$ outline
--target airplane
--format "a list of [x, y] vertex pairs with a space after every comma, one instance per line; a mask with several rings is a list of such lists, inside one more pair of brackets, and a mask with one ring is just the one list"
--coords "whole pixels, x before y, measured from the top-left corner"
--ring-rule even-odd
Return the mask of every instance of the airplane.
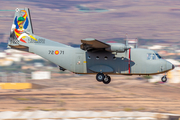
[[[10, 34], [10, 38], [8, 41], [8, 48], [10, 48], [28, 52], [36, 54], [58, 65], [60, 70], [65, 71], [63, 70], [68, 70], [74, 73], [79, 74], [96, 74], [96, 80], [105, 84], [109, 84], [111, 81], [111, 77], [108, 75], [152, 75], [166, 73], [174, 68], [173, 64], [161, 58], [159, 54], [155, 51], [149, 49], [135, 48], [131, 48], [128, 44], [127, 39], [125, 44], [121, 43], [105, 43], [93, 38], [82, 39], [81, 42], [80, 48], [76, 48], [38, 36], [33, 33], [33, 30], [29, 8], [15, 8], [15, 14], [12, 25]], [[167, 81], [166, 74], [161, 79], [163, 83]]]

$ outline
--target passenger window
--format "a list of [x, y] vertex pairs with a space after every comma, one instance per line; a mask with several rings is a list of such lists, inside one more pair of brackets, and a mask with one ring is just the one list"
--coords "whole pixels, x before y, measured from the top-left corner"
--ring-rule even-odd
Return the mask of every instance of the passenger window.
[[99, 60], [99, 56], [97, 56], [96, 59]]
[[105, 56], [105, 60], [109, 59], [107, 58], [109, 57]]
[[88, 59], [91, 59], [90, 55], [89, 57], [88, 55]]

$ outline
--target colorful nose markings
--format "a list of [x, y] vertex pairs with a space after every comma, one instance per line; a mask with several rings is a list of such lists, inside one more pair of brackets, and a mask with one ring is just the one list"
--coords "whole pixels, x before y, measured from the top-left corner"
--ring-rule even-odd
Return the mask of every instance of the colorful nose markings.
[[58, 55], [59, 53], [58, 49], [57, 51], [56, 49], [55, 54]]

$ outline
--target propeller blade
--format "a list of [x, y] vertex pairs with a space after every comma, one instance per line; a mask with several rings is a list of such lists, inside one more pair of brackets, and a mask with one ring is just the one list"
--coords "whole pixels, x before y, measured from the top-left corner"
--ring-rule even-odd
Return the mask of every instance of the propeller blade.
[[128, 37], [126, 32], [126, 37], [125, 40], [126, 40], [125, 43], [126, 41], [125, 45], [128, 46]]
[[131, 48], [128, 44], [128, 37], [126, 32], [125, 44], [125, 49], [127, 50]]

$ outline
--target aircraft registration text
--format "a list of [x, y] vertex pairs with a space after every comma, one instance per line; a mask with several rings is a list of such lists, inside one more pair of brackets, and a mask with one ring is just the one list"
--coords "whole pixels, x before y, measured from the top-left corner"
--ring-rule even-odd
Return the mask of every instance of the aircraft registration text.
[[39, 39], [36, 41], [32, 39], [28, 39], [28, 43], [38, 43], [45, 44], [45, 39]]
[[54, 50], [56, 51], [52, 50], [49, 50], [49, 54], [52, 55], [56, 54], [54, 55], [64, 54], [64, 51], [62, 50]]

